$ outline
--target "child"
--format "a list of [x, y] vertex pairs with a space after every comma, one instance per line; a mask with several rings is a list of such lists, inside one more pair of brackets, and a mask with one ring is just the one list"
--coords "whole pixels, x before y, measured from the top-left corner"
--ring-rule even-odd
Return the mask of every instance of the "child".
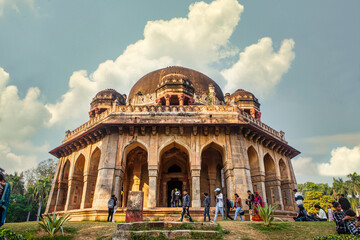
[[327, 221], [327, 217], [325, 211], [317, 204], [314, 206], [315, 208], [318, 212], [318, 214], [316, 215], [320, 221]]
[[351, 234], [355, 236], [360, 235], [360, 221], [357, 220], [356, 215], [356, 214], [352, 209], [348, 209], [346, 212], [346, 216], [347, 215], [345, 218], [349, 220], [347, 223], [347, 227], [350, 233]]
[[208, 197], [208, 193], [204, 193], [204, 198], [205, 196], [204, 203], [204, 222], [206, 222], [206, 216], [208, 216], [209, 221], [211, 221], [209, 213], [210, 211], [210, 207], [211, 201], [209, 195]]
[[333, 211], [330, 205], [328, 205], [327, 214], [328, 212], [328, 217], [329, 221], [334, 221], [333, 212]]
[[346, 215], [342, 210], [341, 204], [339, 202], [335, 202], [334, 201], [333, 206], [335, 209], [334, 213], [333, 214], [334, 220], [336, 224], [336, 229], [339, 235], [340, 234], [347, 234], [348, 232], [347, 226], [347, 222]]

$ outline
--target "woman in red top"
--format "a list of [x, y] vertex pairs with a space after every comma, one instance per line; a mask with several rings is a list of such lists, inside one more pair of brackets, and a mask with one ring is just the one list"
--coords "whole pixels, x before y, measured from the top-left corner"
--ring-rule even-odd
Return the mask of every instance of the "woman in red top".
[[255, 194], [255, 198], [254, 200], [255, 202], [254, 215], [252, 219], [255, 221], [262, 221], [262, 219], [257, 210], [257, 207], [260, 205], [262, 208], [264, 205], [262, 199], [258, 192], [256, 190]]

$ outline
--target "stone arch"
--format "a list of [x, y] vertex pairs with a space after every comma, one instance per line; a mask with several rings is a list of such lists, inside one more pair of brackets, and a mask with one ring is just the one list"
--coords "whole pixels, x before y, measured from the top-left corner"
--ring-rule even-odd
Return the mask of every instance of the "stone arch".
[[101, 154], [101, 152], [100, 148], [96, 147], [94, 151], [92, 153], [90, 159], [89, 167], [87, 176], [87, 180], [85, 198], [85, 202], [84, 207], [87, 208], [92, 208], [93, 201], [95, 192], [96, 183], [98, 175], [98, 171]]
[[68, 184], [70, 169], [70, 162], [67, 158], [62, 166], [59, 178], [59, 188], [58, 192], [57, 201], [55, 209], [55, 211], [63, 211], [65, 208], [67, 198], [68, 188]]
[[281, 158], [279, 161], [279, 167], [281, 183], [281, 191], [284, 209], [287, 210], [293, 210], [293, 200], [290, 176], [289, 172], [289, 168], [283, 159]]
[[[227, 193], [226, 180], [224, 188], [223, 188], [221, 180], [221, 172], [224, 167], [224, 154], [225, 156], [224, 150], [220, 145], [214, 142], [210, 142], [210, 143], [206, 145], [202, 148], [201, 155], [201, 159], [200, 182], [200, 191], [201, 193], [207, 192], [212, 200], [214, 197], [214, 191], [217, 187], [223, 189], [223, 193]], [[204, 197], [202, 193], [200, 199], [203, 207]], [[211, 201], [211, 206], [215, 206], [215, 201]]]
[[250, 146], [247, 151], [249, 162], [250, 171], [251, 179], [253, 190], [254, 192], [257, 191], [261, 192], [261, 183], [263, 180], [263, 175], [260, 170], [260, 164], [258, 154], [254, 147], [252, 146]]
[[[157, 187], [157, 207], [171, 207], [171, 194], [175, 188], [181, 191], [181, 193], [183, 189], [188, 189], [189, 193], [191, 193], [190, 186], [191, 188], [190, 169], [190, 156], [188, 147], [179, 143], [179, 142], [172, 140], [164, 144], [160, 147], [159, 156], [159, 171]], [[176, 165], [179, 171], [168, 171]]]
[[275, 162], [268, 152], [266, 153], [264, 157], [265, 178], [265, 186], [267, 202], [269, 204], [275, 205], [273, 204], [278, 204], [280, 199], [279, 185], [278, 181], [276, 177], [276, 169]]
[[148, 145], [143, 142], [142, 141], [137, 139], [137, 140], [130, 141], [123, 149], [122, 157], [120, 165], [125, 169], [126, 165], [126, 163], [127, 157], [129, 152], [137, 147], [139, 147], [141, 148], [148, 153]]
[[126, 207], [130, 190], [131, 191], [140, 191], [144, 192], [143, 207], [146, 208], [148, 201], [149, 186], [148, 167], [148, 153], [146, 145], [145, 145], [138, 141], [133, 141], [126, 145], [123, 152], [122, 167], [124, 170], [124, 180], [122, 184], [122, 191], [123, 193], [118, 200], [120, 206]]
[[72, 180], [71, 187], [70, 196], [68, 206], [68, 210], [75, 209], [80, 209], [82, 198], [84, 183], [84, 174], [85, 162], [85, 158], [83, 154], [80, 154], [76, 160], [74, 166], [71, 179]]
[[188, 154], [189, 158], [190, 163], [191, 162], [190, 155], [191, 150], [187, 144], [179, 140], [176, 140], [172, 139], [163, 143], [160, 147], [158, 153], [159, 151], [159, 156], [158, 163], [162, 162], [161, 161], [161, 155], [165, 152], [174, 147], [178, 148], [179, 149]]

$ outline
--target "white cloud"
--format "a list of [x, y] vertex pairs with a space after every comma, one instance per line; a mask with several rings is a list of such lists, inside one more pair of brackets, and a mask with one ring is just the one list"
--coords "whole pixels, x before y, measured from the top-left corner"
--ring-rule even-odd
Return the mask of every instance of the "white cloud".
[[0, 139], [0, 144], [2, 141], [11, 142], [15, 141], [18, 142], [22, 140], [27, 139], [35, 134], [50, 118], [50, 114], [45, 107], [43, 103], [39, 100], [40, 92], [39, 88], [30, 88], [23, 99], [19, 98], [17, 86], [7, 85], [10, 78], [8, 73], [4, 69], [0, 67]]
[[317, 166], [317, 164], [313, 162], [311, 157], [299, 157], [296, 159], [292, 160], [292, 163], [295, 174], [295, 176], [307, 176], [318, 175]]
[[19, 13], [20, 12], [19, 8], [21, 7], [19, 6], [25, 5], [30, 6], [28, 7], [33, 8], [34, 0], [0, 0], [0, 17], [3, 16], [5, 9], [9, 7], [10, 8], [14, 10]]
[[295, 58], [295, 54], [293, 50], [295, 42], [291, 39], [284, 39], [278, 52], [274, 52], [271, 38], [265, 37], [258, 41], [258, 43], [246, 47], [244, 51], [239, 54], [239, 60], [230, 68], [222, 71], [223, 76], [227, 81], [225, 88], [226, 92], [231, 92], [239, 88], [243, 88], [261, 96], [263, 96], [267, 93], [271, 92], [275, 86], [279, 83], [283, 74], [287, 72], [293, 59]]
[[27, 169], [29, 169], [37, 165], [37, 160], [36, 156], [21, 155], [17, 155], [12, 152], [11, 151], [10, 147], [6, 144], [0, 143], [0, 166], [5, 169], [6, 173], [21, 172]]
[[168, 21], [161, 20], [148, 22], [144, 30], [144, 39], [140, 40], [133, 44], [129, 45], [123, 53], [114, 61], [108, 60], [100, 64], [96, 71], [88, 76], [85, 71], [75, 72], [70, 79], [70, 88], [68, 92], [63, 95], [60, 101], [55, 104], [48, 104], [47, 108], [52, 113], [52, 117], [49, 123], [50, 125], [72, 119], [81, 117], [84, 120], [89, 107], [89, 103], [96, 92], [106, 88], [116, 88], [119, 92], [127, 94], [134, 83], [143, 75], [153, 70], [171, 65], [180, 65], [192, 67], [199, 70], [204, 69], [209, 69], [208, 65], [236, 53], [236, 49], [230, 46], [229, 39], [239, 21], [243, 8], [236, 0], [216, 0], [209, 4], [202, 2], [193, 3], [189, 8], [189, 13], [187, 18], [174, 18]]
[[360, 172], [360, 145], [352, 148], [342, 147], [336, 148], [331, 151], [331, 158], [329, 163], [323, 163], [319, 164], [319, 171], [321, 175], [326, 176], [345, 176], [351, 173], [356, 172]]

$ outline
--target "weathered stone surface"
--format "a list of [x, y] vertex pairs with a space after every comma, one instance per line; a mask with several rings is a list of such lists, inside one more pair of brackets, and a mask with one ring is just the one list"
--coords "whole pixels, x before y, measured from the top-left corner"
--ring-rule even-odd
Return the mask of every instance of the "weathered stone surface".
[[[291, 161], [299, 152], [287, 144], [283, 133], [275, 130], [261, 122], [260, 104], [254, 95], [243, 90], [236, 91], [233, 95], [228, 94], [224, 97], [219, 87], [210, 78], [193, 70], [177, 67], [171, 67], [150, 73], [136, 83], [127, 102], [126, 97], [113, 90], [102, 91], [94, 99], [90, 112], [90, 120], [73, 131], [67, 131], [65, 138], [60, 146], [50, 152], [60, 158], [50, 193], [46, 212], [70, 213], [77, 220], [105, 220], [104, 214], [107, 210], [107, 202], [113, 194], [118, 198], [118, 210], [115, 219], [134, 221], [143, 219], [142, 209], [147, 210], [146, 219], [155, 219], [178, 220], [181, 215], [173, 216], [171, 205], [171, 193], [175, 188], [181, 190], [187, 189], [192, 200], [190, 211], [195, 211], [194, 219], [200, 220], [205, 191], [210, 194], [211, 206], [215, 207], [214, 190], [219, 187], [233, 202], [235, 193], [239, 194], [245, 207], [244, 201], [247, 197], [247, 190], [258, 191], [265, 202], [279, 205], [282, 210], [294, 211], [296, 207], [291, 190], [296, 187], [296, 181]], [[132, 191], [143, 192], [141, 202], [132, 196]], [[123, 213], [119, 216], [120, 208]]]

